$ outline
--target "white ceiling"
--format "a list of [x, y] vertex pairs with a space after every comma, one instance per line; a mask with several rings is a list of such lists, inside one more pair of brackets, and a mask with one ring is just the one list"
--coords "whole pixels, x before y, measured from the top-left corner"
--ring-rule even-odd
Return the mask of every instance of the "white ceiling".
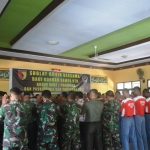
[[8, 1], [9, 0], [0, 0], [0, 15], [3, 10]]
[[[96, 60], [101, 61], [116, 63], [132, 60], [140, 58], [142, 58], [150, 56], [150, 42], [146, 42], [146, 43], [141, 44], [134, 46], [133, 46], [129, 48], [124, 49], [117, 51], [105, 54], [98, 56], [98, 59]], [[125, 58], [121, 57], [123, 56], [128, 56]], [[107, 60], [102, 60], [105, 59]]]
[[[113, 0], [109, 1], [103, 0], [67, 0], [60, 5], [50, 14], [32, 29], [13, 46], [13, 48], [22, 50], [26, 50], [31, 51], [57, 55], [63, 52], [73, 48], [87, 42], [104, 35], [139, 21], [146, 18], [150, 16], [150, 0], [123, 0], [125, 1], [117, 0]], [[46, 41], [55, 40], [61, 44], [55, 45], [48, 45]]]

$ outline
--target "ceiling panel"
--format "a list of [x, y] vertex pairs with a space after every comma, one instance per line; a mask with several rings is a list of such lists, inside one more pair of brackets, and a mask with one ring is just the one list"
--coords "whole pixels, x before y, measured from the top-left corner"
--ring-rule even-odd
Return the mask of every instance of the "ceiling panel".
[[7, 5], [8, 0], [1, 0], [0, 3], [0, 15], [1, 13], [6, 5]]
[[113, 52], [105, 54], [98, 56], [98, 59], [94, 57], [92, 59], [99, 61], [103, 61], [107, 62], [118, 63], [131, 60], [142, 58], [150, 56], [150, 42], [146, 42], [146, 43], [141, 44], [120, 50]]
[[97, 62], [90, 62], [77, 60], [71, 59], [59, 58], [51, 57], [39, 56], [35, 55], [31, 55], [20, 53], [13, 52], [9, 52], [1, 50], [0, 51], [0, 55], [3, 56], [8, 56], [12, 58], [12, 59], [15, 58], [22, 58], [29, 59], [30, 62], [30, 59], [32, 63], [32, 60], [39, 60], [37, 61], [41, 60], [51, 62], [57, 62], [62, 63], [62, 65], [66, 63], [75, 65], [79, 65], [83, 66], [81, 65], [96, 67], [113, 68], [111, 69], [126, 67], [127, 65], [127, 67], [131, 65], [132, 66], [137, 65], [135, 64], [145, 63], [145, 64], [150, 62], [150, 58], [144, 59], [145, 60], [140, 60], [132, 62], [127, 62], [127, 63], [112, 65], [114, 64], [105, 64]]
[[0, 51], [0, 55], [5, 56], [9, 56], [13, 58], [17, 58], [16, 57], [20, 58], [24, 58], [31, 59], [31, 61], [34, 60], [41, 60], [53, 62], [58, 62], [67, 63], [81, 65], [93, 66], [100, 67], [107, 67], [107, 64], [100, 64], [98, 61], [97, 63], [91, 62], [87, 62], [75, 60], [68, 59], [62, 58], [48, 57], [42, 56], [32, 55], [19, 53], [13, 52]]
[[[95, 0], [94, 2], [90, 0], [67, 0], [59, 6], [50, 14], [31, 30], [14, 45], [13, 44], [13, 48], [18, 49], [44, 53], [57, 55], [64, 52], [97, 38], [132, 24], [146, 18], [150, 16], [150, 0], [139, 0], [141, 1], [133, 0], [129, 0], [123, 1], [117, 0], [111, 1], [101, 0]], [[59, 42], [59, 44], [54, 46], [55, 45], [49, 45], [46, 43], [50, 40], [55, 40]], [[84, 51], [86, 52], [86, 48]], [[91, 52], [93, 51], [91, 48]]]

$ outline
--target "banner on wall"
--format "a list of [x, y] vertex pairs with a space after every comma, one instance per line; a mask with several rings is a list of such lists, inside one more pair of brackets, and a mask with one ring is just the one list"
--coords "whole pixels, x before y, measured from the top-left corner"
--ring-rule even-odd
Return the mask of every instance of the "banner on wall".
[[9, 70], [7, 69], [2, 69], [4, 68], [1, 69], [0, 67], [0, 80], [9, 80]]
[[39, 70], [23, 69], [19, 69], [14, 68], [10, 69], [10, 88], [14, 87], [18, 87], [19, 88], [23, 91], [32, 91], [36, 93], [42, 92], [44, 90], [49, 90], [53, 93], [59, 93], [63, 91], [68, 91], [72, 90], [77, 91], [81, 91], [85, 93], [89, 92], [90, 90], [91, 82], [91, 78], [89, 74], [70, 73], [66, 72], [59, 72], [47, 71]]
[[91, 76], [91, 82], [94, 83], [107, 83], [107, 77], [95, 76]]

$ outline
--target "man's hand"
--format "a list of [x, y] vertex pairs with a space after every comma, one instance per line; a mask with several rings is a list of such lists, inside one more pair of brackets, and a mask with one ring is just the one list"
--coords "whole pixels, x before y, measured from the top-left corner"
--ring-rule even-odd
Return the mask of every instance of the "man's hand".
[[8, 103], [8, 96], [5, 94], [2, 98], [2, 106]]

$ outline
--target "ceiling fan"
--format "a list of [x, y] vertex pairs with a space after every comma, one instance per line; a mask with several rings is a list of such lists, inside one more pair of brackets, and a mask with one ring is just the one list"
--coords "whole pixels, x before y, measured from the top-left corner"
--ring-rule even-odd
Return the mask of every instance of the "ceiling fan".
[[95, 54], [95, 56], [91, 58], [88, 59], [90, 59], [98, 61], [109, 61], [111, 59], [100, 58], [98, 57], [97, 50], [97, 46], [94, 46]]

